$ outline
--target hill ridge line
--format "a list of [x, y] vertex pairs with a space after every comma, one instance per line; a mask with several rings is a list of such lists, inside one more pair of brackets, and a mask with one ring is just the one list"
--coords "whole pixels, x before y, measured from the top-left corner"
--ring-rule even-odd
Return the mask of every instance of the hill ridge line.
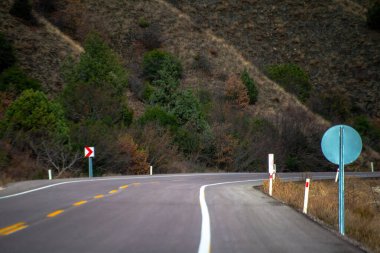
[[[284, 94], [289, 99], [290, 99], [300, 107], [307, 113], [311, 115], [317, 122], [323, 126], [328, 126], [332, 123], [325, 119], [321, 116], [313, 112], [299, 101], [294, 95], [287, 92], [279, 85], [271, 80], [264, 74], [251, 62], [245, 59], [245, 57], [232, 45], [226, 42], [224, 39], [217, 36], [209, 29], [204, 32], [211, 40], [221, 44], [225, 48], [234, 54], [244, 67], [249, 68], [254, 74], [253, 78], [261, 84], [269, 84], [273, 86], [277, 90]], [[184, 13], [169, 3], [164, 0], [154, 0], [157, 2], [164, 5], [172, 11], [177, 14], [179, 18], [183, 18], [189, 22], [192, 26], [196, 27], [196, 25], [187, 14]]]
[[78, 54], [84, 52], [84, 48], [77, 42], [72, 39], [72, 38], [65, 34], [58, 28], [49, 21], [46, 18], [34, 11], [33, 10], [33, 15], [37, 20], [40, 23], [44, 25], [47, 31], [57, 35], [62, 38], [62, 40], [69, 44], [70, 46], [73, 50], [75, 52]]

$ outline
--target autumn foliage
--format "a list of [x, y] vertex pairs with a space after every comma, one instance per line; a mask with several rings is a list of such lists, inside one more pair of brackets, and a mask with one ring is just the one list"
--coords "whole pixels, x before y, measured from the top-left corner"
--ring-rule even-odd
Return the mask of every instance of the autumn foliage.
[[241, 80], [237, 75], [230, 75], [226, 82], [226, 95], [227, 99], [237, 106], [243, 108], [249, 105], [249, 98], [247, 89]]
[[124, 171], [128, 174], [147, 174], [150, 165], [147, 161], [148, 157], [147, 153], [144, 151], [139, 149], [138, 146], [130, 135], [126, 134], [119, 137], [118, 144], [120, 148], [121, 155], [125, 155], [124, 159], [128, 162]]

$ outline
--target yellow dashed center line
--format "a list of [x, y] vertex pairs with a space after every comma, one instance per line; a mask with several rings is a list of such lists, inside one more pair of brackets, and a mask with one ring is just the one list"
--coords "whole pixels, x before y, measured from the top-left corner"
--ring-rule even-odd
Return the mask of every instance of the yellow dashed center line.
[[73, 206], [79, 206], [84, 204], [88, 202], [84, 200], [82, 201], [80, 201], [73, 204]]
[[105, 196], [103, 194], [99, 194], [99, 195], [94, 196], [94, 200], [95, 199], [103, 198]]
[[64, 212], [64, 210], [57, 210], [53, 212], [48, 214], [47, 217], [52, 218], [50, 217], [54, 217]]
[[132, 185], [137, 186], [141, 185], [141, 183], [137, 182], [136, 183], [132, 183]]
[[120, 189], [124, 189], [128, 188], [128, 185], [124, 185], [119, 187]]
[[28, 227], [25, 222], [20, 222], [18, 223], [17, 223], [13, 225], [0, 229], [0, 235], [4, 235], [2, 236], [8, 235], [23, 229]]
[[110, 194], [114, 194], [118, 192], [118, 190], [112, 190], [108, 193]]

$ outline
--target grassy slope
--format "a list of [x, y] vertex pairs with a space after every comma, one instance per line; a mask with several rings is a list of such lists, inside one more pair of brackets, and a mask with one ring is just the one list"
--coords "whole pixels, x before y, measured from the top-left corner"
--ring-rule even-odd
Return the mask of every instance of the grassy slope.
[[63, 60], [68, 56], [77, 56], [79, 52], [77, 48], [73, 47], [67, 40], [62, 39], [61, 35], [54, 32], [43, 24], [37, 27], [30, 27], [24, 24], [18, 19], [15, 18], [8, 13], [12, 2], [11, 0], [2, 0], [0, 6], [0, 31], [4, 33], [7, 37], [13, 41], [17, 58], [21, 67], [32, 77], [42, 82], [44, 87], [48, 93], [53, 94], [60, 90], [63, 84], [60, 74], [60, 67]]
[[250, 61], [262, 68], [270, 64], [293, 62], [297, 63], [310, 73], [312, 83], [317, 91], [316, 96], [323, 92], [338, 88], [343, 91], [339, 94], [350, 96], [356, 113], [367, 114], [374, 118], [380, 118], [379, 87], [380, 77], [379, 73], [380, 33], [369, 29], [366, 24], [366, 13], [369, 1], [342, 0], [324, 1], [285, 0], [278, 4], [271, 1], [236, 1], [232, 0], [220, 1], [207, 0], [203, 1], [176, 1], [168, 0], [190, 16], [203, 29], [210, 29], [233, 45]]

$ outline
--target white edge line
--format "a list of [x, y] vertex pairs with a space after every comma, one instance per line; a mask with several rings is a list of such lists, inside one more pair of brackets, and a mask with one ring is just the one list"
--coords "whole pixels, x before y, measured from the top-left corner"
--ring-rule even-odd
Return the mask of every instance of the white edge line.
[[252, 174], [250, 175], [259, 174], [263, 174], [261, 173], [221, 173], [217, 174], [213, 173], [207, 173], [205, 174], [193, 174], [171, 175], [165, 175], [159, 176], [161, 175], [153, 176], [136, 176], [132, 177], [114, 178], [103, 178], [89, 179], [70, 181], [62, 182], [49, 185], [33, 189], [18, 193], [8, 195], [0, 197], [0, 200], [18, 196], [45, 189], [61, 185], [74, 183], [89, 182], [97, 181], [118, 180], [123, 180], [144, 179], [161, 178], [182, 177], [196, 176], [219, 175], [223, 175], [244, 174]]
[[[199, 196], [202, 217], [201, 232], [200, 242], [199, 244], [198, 253], [210, 253], [211, 251], [211, 230], [210, 217], [206, 200], [205, 195], [205, 190], [207, 187], [220, 185], [237, 183], [250, 182], [256, 182], [266, 180], [264, 179], [255, 179], [251, 180], [233, 181], [232, 181], [210, 184], [201, 186]], [[333, 178], [332, 176], [315, 176], [312, 178], [324, 179]], [[301, 180], [302, 178], [301, 176], [296, 177], [282, 178], [284, 179], [297, 180]]]
[[201, 211], [202, 217], [201, 234], [199, 246], [198, 251], [198, 253], [209, 253], [211, 250], [211, 236], [210, 221], [210, 217], [205, 197], [205, 189], [210, 186], [214, 186], [219, 185], [236, 183], [249, 182], [256, 182], [261, 181], [266, 179], [255, 179], [253, 180], [233, 181], [210, 184], [201, 186], [199, 196]]

